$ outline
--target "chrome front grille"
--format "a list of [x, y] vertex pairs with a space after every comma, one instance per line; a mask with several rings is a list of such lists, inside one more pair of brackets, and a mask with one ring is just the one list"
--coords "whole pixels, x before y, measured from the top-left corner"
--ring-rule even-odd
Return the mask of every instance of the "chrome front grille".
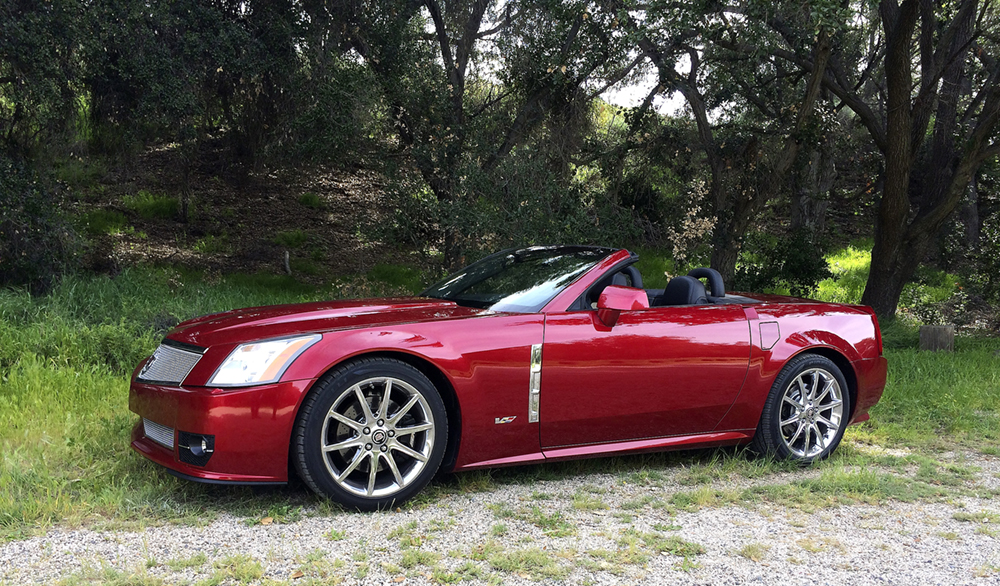
[[143, 418], [144, 435], [153, 441], [172, 450], [174, 446], [174, 429], [168, 426], [162, 425], [147, 419]]
[[161, 344], [137, 376], [137, 380], [151, 382], [174, 384], [181, 384], [203, 355], [197, 352], [181, 349], [171, 345]]

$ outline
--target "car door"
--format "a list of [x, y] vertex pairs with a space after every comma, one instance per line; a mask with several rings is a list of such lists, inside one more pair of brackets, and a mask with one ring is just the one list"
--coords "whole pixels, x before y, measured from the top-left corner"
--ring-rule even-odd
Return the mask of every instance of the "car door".
[[744, 382], [750, 355], [749, 323], [741, 305], [668, 306], [622, 312], [616, 325], [609, 329], [598, 320], [596, 310], [546, 314], [540, 386], [540, 439], [542, 448], [622, 441], [711, 432], [734, 402]]

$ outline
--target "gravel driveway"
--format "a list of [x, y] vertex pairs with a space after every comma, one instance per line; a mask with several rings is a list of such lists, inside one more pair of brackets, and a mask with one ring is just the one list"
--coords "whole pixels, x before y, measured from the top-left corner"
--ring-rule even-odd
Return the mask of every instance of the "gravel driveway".
[[46, 535], [0, 545], [0, 580], [15, 584], [50, 583], [65, 579], [93, 584], [129, 578], [133, 582], [252, 584], [265, 583], [419, 584], [465, 580], [469, 583], [533, 584], [537, 582], [587, 584], [655, 583], [670, 584], [1000, 584], [1000, 508], [995, 500], [1000, 491], [1000, 458], [975, 454], [950, 455], [975, 472], [962, 488], [930, 501], [907, 503], [889, 500], [876, 505], [858, 504], [813, 507], [768, 501], [678, 507], [667, 505], [673, 494], [708, 495], [758, 484], [782, 485], [818, 474], [813, 470], [773, 475], [760, 479], [731, 478], [697, 486], [681, 485], [685, 466], [668, 467], [654, 482], [640, 482], [619, 474], [584, 474], [558, 480], [494, 485], [485, 491], [447, 495], [417, 509], [371, 514], [343, 513], [323, 517], [307, 510], [294, 523], [222, 516], [203, 526], [156, 526], [139, 532], [54, 529]]

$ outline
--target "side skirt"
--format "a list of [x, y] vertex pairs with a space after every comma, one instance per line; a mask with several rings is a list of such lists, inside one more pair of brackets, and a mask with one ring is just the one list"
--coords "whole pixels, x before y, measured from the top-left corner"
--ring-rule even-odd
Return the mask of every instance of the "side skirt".
[[533, 464], [545, 461], [557, 461], [587, 458], [673, 450], [677, 449], [713, 447], [744, 443], [750, 439], [756, 430], [743, 430], [625, 441], [620, 442], [553, 447], [535, 453], [471, 463], [454, 471]]

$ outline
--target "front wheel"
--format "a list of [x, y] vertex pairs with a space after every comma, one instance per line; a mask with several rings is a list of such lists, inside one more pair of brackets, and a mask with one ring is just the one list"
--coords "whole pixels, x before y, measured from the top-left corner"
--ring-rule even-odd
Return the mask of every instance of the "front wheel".
[[830, 359], [814, 354], [804, 354], [794, 358], [782, 369], [771, 388], [751, 447], [755, 452], [769, 454], [779, 459], [789, 459], [808, 464], [829, 457], [842, 439], [850, 415], [850, 399], [846, 382], [841, 371]]
[[428, 483], [440, 466], [447, 441], [447, 417], [443, 401], [434, 385], [417, 369], [398, 360], [379, 358], [358, 360], [335, 370], [319, 381], [304, 402], [296, 422], [292, 451], [297, 472], [311, 489], [346, 506], [363, 510], [376, 510], [391, 507], [412, 497]]

